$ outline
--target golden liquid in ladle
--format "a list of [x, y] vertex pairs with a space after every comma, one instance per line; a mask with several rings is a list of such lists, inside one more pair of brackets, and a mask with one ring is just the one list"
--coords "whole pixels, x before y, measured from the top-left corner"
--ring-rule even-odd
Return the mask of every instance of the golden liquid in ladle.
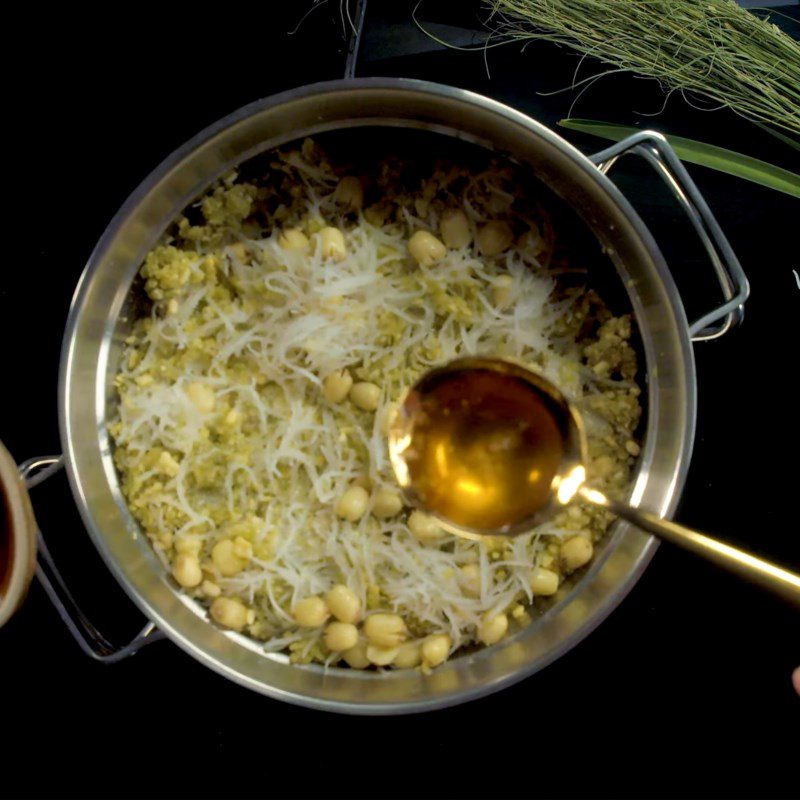
[[426, 385], [423, 391], [414, 391], [408, 397], [401, 412], [409, 419], [412, 444], [403, 455], [408, 471], [408, 484], [413, 487], [422, 505], [457, 525], [480, 530], [501, 530], [530, 518], [549, 501], [554, 477], [558, 474], [564, 452], [564, 438], [547, 400], [522, 379], [488, 369], [471, 368], [442, 374]]

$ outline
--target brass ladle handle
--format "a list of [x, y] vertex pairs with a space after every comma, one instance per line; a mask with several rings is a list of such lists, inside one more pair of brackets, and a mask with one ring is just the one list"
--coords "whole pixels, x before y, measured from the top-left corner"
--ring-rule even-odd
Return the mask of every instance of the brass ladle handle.
[[704, 558], [733, 573], [781, 596], [800, 607], [800, 576], [778, 566], [725, 543], [681, 525], [661, 518], [649, 512], [633, 508], [606, 496], [601, 492], [584, 484], [576, 493], [584, 500], [593, 505], [605, 508], [642, 529]]

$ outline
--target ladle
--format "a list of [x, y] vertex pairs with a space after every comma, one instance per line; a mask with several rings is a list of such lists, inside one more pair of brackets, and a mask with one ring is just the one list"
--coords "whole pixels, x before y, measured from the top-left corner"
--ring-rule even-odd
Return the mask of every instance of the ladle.
[[587, 482], [587, 441], [581, 415], [551, 381], [526, 367], [507, 359], [471, 357], [458, 359], [428, 372], [404, 393], [389, 426], [389, 450], [392, 466], [408, 503], [434, 516], [445, 529], [465, 537], [519, 535], [542, 523], [576, 498], [607, 510], [646, 531], [701, 556], [800, 605], [800, 576], [716, 539], [613, 498]]

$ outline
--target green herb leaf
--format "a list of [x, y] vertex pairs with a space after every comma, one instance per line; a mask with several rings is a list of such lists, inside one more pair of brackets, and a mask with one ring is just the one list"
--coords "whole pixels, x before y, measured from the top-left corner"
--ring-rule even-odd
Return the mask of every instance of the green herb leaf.
[[[610, 66], [656, 80], [666, 92], [680, 91], [688, 101], [699, 93], [716, 102], [711, 105], [728, 108], [749, 119], [761, 121], [791, 136], [800, 137], [800, 44], [775, 24], [753, 14], [732, 0], [543, 0], [483, 0], [490, 13], [486, 23], [496, 31], [495, 42], [540, 40], [566, 46]], [[572, 88], [591, 85], [596, 75], [573, 81]]]
[[[664, 134], [679, 157], [684, 161], [726, 173], [796, 197], [800, 198], [800, 175], [746, 155], [702, 142], [682, 137]], [[618, 141], [642, 129], [600, 121], [580, 119], [561, 119], [558, 124], [563, 127], [614, 141]]]
[[800, 151], [800, 142], [776, 130], [769, 126], [755, 120], [750, 120], [755, 124], [766, 132], [777, 138], [790, 147], [796, 150]]

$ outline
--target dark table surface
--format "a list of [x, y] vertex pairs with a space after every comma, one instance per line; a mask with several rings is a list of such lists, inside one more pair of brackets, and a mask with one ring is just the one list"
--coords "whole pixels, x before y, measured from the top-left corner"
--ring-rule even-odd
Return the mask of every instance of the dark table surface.
[[[468, 705], [421, 716], [369, 719], [340, 717], [283, 705], [221, 679], [166, 642], [115, 666], [98, 666], [81, 654], [36, 583], [22, 611], [1, 631], [0, 794], [220, 796], [796, 796], [800, 787], [800, 701], [791, 688], [790, 673], [800, 662], [799, 616], [780, 602], [665, 544], [632, 593], [602, 626], [550, 668], [501, 693]], [[49, 12], [45, 25], [36, 6], [21, 10], [29, 57], [6, 66], [10, 179], [6, 185], [10, 247], [0, 283], [0, 334], [4, 343], [0, 436], [17, 459], [58, 450], [56, 387], [60, 342], [71, 294], [92, 247], [115, 210], [151, 168], [199, 129], [248, 101], [301, 84], [341, 77], [346, 51], [337, 2], [321, 3], [293, 34], [307, 3], [232, 8], [229, 14], [135, 6], [106, 17], [71, 7]], [[677, 518], [799, 567], [796, 452], [797, 444], [798, 287], [800, 202], [698, 167], [690, 170], [736, 249], [753, 285], [744, 326], [721, 340], [696, 347], [699, 411], [694, 459]], [[572, 108], [572, 115], [654, 127], [748, 152], [791, 168], [794, 151], [728, 112], [700, 112], [675, 96], [666, 104], [654, 83], [622, 75], [605, 77], [576, 100], [576, 93], [541, 94], [568, 86], [578, 58], [552, 45], [509, 46], [483, 53], [446, 51], [420, 33], [410, 21], [411, 2], [372, 2], [357, 73], [425, 78], [481, 91], [553, 125]], [[121, 639], [142, 622], [87, 542], [62, 476], [35, 492], [38, 521], [85, 604], [110, 635]], [[691, 317], [718, 301], [701, 277], [710, 272], [684, 221], [651, 174], [622, 163], [615, 178], [650, 224], [675, 272]], [[419, 18], [449, 40], [467, 44], [479, 28], [475, 5], [427, 1]], [[797, 36], [798, 8], [790, 6], [780, 24]], [[567, 133], [586, 152], [605, 146], [598, 140]]]

